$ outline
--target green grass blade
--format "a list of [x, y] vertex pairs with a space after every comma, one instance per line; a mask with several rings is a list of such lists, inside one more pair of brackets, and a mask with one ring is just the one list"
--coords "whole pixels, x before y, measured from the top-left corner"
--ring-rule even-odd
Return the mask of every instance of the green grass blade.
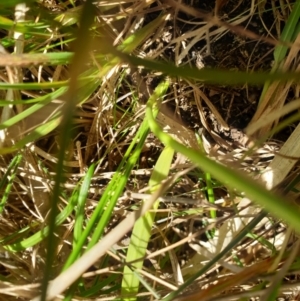
[[[285, 42], [293, 42], [292, 39], [295, 35], [295, 30], [297, 30], [298, 22], [299, 24], [300, 14], [300, 0], [295, 0], [297, 1], [293, 4], [293, 8], [290, 14], [286, 23], [280, 37], [280, 41]], [[283, 60], [285, 58], [289, 48], [287, 46], [283, 45], [279, 45], [275, 47], [274, 54], [275, 65], [274, 68], [276, 69], [278, 66]]]
[[[95, 168], [95, 164], [92, 164], [89, 168], [80, 189], [78, 199], [77, 205], [75, 209], [76, 214], [75, 215], [75, 221], [73, 235], [73, 248], [76, 248], [78, 242], [82, 234], [84, 223], [85, 207], [87, 196], [88, 195], [91, 182], [94, 172]], [[67, 301], [72, 299], [73, 295], [75, 292], [77, 287], [81, 282], [80, 278], [77, 282], [73, 283], [73, 284], [67, 292], [65, 296], [64, 301]]]
[[[205, 172], [205, 179], [207, 191], [207, 196], [209, 203], [215, 204], [215, 200], [213, 188], [211, 176], [209, 172]], [[215, 209], [211, 209], [210, 212], [211, 218], [214, 219], [216, 218], [216, 211]]]
[[71, 76], [70, 79], [68, 92], [66, 94], [66, 104], [64, 108], [63, 116], [61, 124], [59, 140], [60, 146], [60, 150], [58, 154], [58, 160], [56, 168], [55, 182], [53, 190], [52, 207], [49, 216], [49, 235], [47, 241], [47, 251], [45, 263], [45, 268], [41, 288], [41, 301], [45, 301], [49, 279], [50, 277], [53, 264], [56, 245], [56, 240], [54, 234], [56, 226], [55, 222], [58, 211], [58, 204], [61, 193], [61, 183], [64, 183], [65, 178], [64, 173], [64, 163], [66, 151], [70, 142], [73, 119], [73, 114], [77, 105], [80, 101], [78, 93], [80, 74], [83, 72], [86, 59], [90, 50], [91, 42], [91, 36], [89, 32], [91, 26], [96, 12], [93, 4], [91, 0], [87, 0], [84, 5], [80, 20], [80, 25], [76, 41], [74, 43], [74, 48], [76, 49], [70, 71]]
[[[132, 233], [126, 257], [126, 262], [130, 262], [145, 256], [149, 240], [150, 240], [152, 227], [155, 217], [155, 211], [158, 207], [160, 201], [156, 201], [153, 207], [153, 212], [148, 212], [135, 223]], [[172, 148], [166, 147], [162, 152], [155, 166], [151, 177], [149, 183], [152, 192], [156, 190], [158, 185], [168, 176], [174, 154], [174, 150]], [[142, 269], [143, 265], [143, 261], [138, 261], [129, 267], [125, 265], [123, 272], [122, 289], [121, 293], [125, 300], [132, 301], [136, 300], [136, 297], [126, 297], [129, 293], [131, 296], [135, 296], [138, 292], [140, 280], [136, 275], [135, 270], [138, 269]]]
[[[214, 194], [212, 181], [210, 173], [206, 172], [204, 172], [205, 179], [207, 192], [207, 197], [209, 202], [213, 204], [215, 203], [215, 199]], [[205, 154], [205, 151], [203, 143], [201, 136], [196, 133], [196, 138], [199, 146], [203, 154]], [[211, 209], [210, 212], [211, 218], [214, 219], [216, 218], [216, 211], [215, 209]]]
[[22, 155], [21, 154], [17, 154], [19, 155], [15, 156], [9, 165], [6, 172], [1, 180], [0, 184], [0, 188], [1, 190], [6, 183], [6, 185], [4, 192], [4, 193], [0, 202], [0, 214], [2, 214], [3, 210], [8, 198], [13, 183], [17, 172], [17, 169], [22, 159]]
[[[7, 120], [1, 124], [0, 125], [0, 130], [7, 128], [15, 124], [24, 119], [45, 106], [46, 105], [52, 101], [56, 99], [65, 93], [67, 89], [66, 87], [61, 87], [56, 91], [47, 95], [39, 97], [34, 100], [38, 102], [38, 103], [33, 105], [19, 114]], [[7, 106], [7, 101], [6, 104]]]
[[76, 245], [79, 239], [82, 234], [85, 209], [85, 205], [91, 182], [94, 172], [95, 168], [95, 164], [92, 164], [89, 168], [87, 172], [83, 182], [80, 189], [78, 199], [77, 205], [75, 211], [76, 211], [73, 238], [73, 247], [76, 247]]
[[178, 67], [170, 63], [141, 58], [123, 53], [108, 45], [106, 45], [106, 49], [101, 49], [105, 52], [115, 55], [121, 59], [135, 66], [143, 66], [148, 69], [162, 72], [165, 74], [182, 78], [195, 80], [206, 83], [226, 85], [238, 85], [247, 83], [255, 85], [262, 84], [268, 81], [272, 82], [275, 81], [300, 81], [300, 72], [285, 72], [277, 71], [273, 73], [263, 72], [254, 72], [250, 73], [246, 72], [230, 71], [219, 69], [214, 69], [204, 68], [200, 70], [196, 68], [186, 67]]
[[60, 119], [54, 115], [53, 119], [46, 123], [40, 126], [32, 132], [19, 141], [14, 145], [10, 147], [6, 147], [0, 148], [0, 154], [5, 154], [13, 152], [18, 150], [27, 145], [27, 144], [37, 140], [42, 137], [46, 135], [56, 128], [60, 123]]
[[[296, 38], [295, 33], [299, 30], [300, 6], [300, 1], [298, 0], [297, 0], [294, 5], [291, 13], [285, 25], [280, 37], [280, 41], [285, 42], [290, 42], [294, 41], [291, 39]], [[274, 64], [271, 71], [273, 73], [277, 70], [280, 64], [286, 56], [287, 53], [289, 48], [287, 46], [283, 45], [277, 45], [274, 50], [273, 54], [274, 58]], [[271, 82], [267, 81], [264, 86], [260, 96], [259, 103], [262, 103], [263, 99], [265, 96], [268, 89], [269, 89], [270, 83]]]
[[8, 164], [7, 170], [3, 176], [0, 181], [0, 190], [2, 190], [5, 184], [9, 181], [8, 178], [8, 177], [10, 174], [15, 168], [19, 163], [19, 159], [20, 161], [22, 157], [23, 156], [19, 154], [13, 158], [9, 165]]
[[68, 85], [69, 81], [64, 80], [64, 81], [51, 82], [31, 83], [16, 83], [14, 84], [10, 83], [6, 83], [0, 82], [0, 90], [14, 89], [19, 90], [23, 90], [21, 89], [28, 90], [39, 90], [57, 88], [64, 87]]

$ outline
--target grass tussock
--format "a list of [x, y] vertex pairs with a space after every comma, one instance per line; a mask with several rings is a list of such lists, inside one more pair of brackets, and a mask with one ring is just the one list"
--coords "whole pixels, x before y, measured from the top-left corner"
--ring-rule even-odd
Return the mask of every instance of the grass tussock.
[[3, 1], [0, 6], [0, 175], [0, 298], [4, 300], [178, 300], [255, 300], [298, 299], [299, 242], [298, 233], [300, 227], [298, 162], [299, 156], [299, 29], [300, 1], [161, 1], [35, 1]]

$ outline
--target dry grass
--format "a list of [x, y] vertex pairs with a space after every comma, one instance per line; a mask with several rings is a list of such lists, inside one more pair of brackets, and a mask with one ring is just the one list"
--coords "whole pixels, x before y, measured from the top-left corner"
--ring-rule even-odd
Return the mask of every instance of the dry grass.
[[[138, 273], [144, 280], [137, 295], [142, 300], [164, 299], [200, 270], [205, 271], [175, 300], [233, 300], [255, 296], [263, 300], [274, 300], [272, 293], [290, 300], [298, 300], [298, 238], [285, 222], [268, 214], [244, 237], [239, 236], [262, 209], [243, 196], [243, 192], [230, 189], [228, 183], [209, 178], [208, 173], [195, 167], [186, 157], [178, 154], [170, 169], [170, 177], [156, 195], [161, 198], [143, 268]], [[64, 118], [67, 96], [64, 91], [30, 115], [21, 115], [34, 105], [20, 102], [57, 92], [59, 88], [42, 86], [49, 82], [63, 82], [73, 76], [67, 59], [59, 64], [52, 63], [42, 64], [33, 57], [25, 57], [22, 53], [65, 52], [72, 51], [74, 34], [78, 28], [78, 18], [84, 4], [52, 0], [34, 3], [25, 14], [25, 19], [33, 22], [39, 31], [38, 22], [43, 23], [48, 34], [32, 33], [21, 42], [16, 37], [17, 30], [1, 29], [1, 35], [9, 62], [1, 64], [0, 77], [3, 82], [11, 84], [40, 83], [40, 89], [27, 88], [1, 90], [1, 99], [15, 103], [3, 106], [1, 118], [1, 137], [1, 146], [11, 153], [1, 155], [1, 206], [0, 297], [4, 300], [29, 300], [41, 294], [40, 284], [47, 270], [47, 240], [37, 233], [49, 223], [49, 210], [51, 209], [61, 146], [61, 123]], [[292, 82], [271, 84], [258, 106], [261, 88], [246, 85], [233, 87], [207, 84], [182, 78], [172, 78], [156, 119], [164, 131], [181, 143], [200, 152], [204, 150], [209, 158], [259, 181], [294, 204], [298, 198], [297, 184], [299, 151], [296, 146], [297, 131], [289, 138], [297, 123], [290, 124], [276, 136], [269, 135], [297, 108], [299, 100], [299, 85]], [[290, 13], [291, 5], [288, 1], [249, 1], [216, 1], [215, 6], [204, 0], [202, 10], [198, 10], [199, 3], [149, 0], [145, 1], [102, 1], [96, 4], [95, 31], [116, 47], [149, 25], [154, 26], [138, 37], [131, 52], [138, 57], [156, 59], [180, 66], [185, 65], [246, 71], [271, 70], [272, 47], [279, 44], [280, 29]], [[144, 120], [145, 104], [164, 76], [154, 70], [148, 71], [120, 62], [113, 63], [98, 50], [106, 45], [93, 41], [93, 52], [84, 64], [84, 73], [92, 79], [78, 87], [79, 100], [74, 113], [71, 138], [61, 170], [65, 179], [61, 184], [57, 210], [63, 217], [55, 231], [54, 256], [49, 277], [56, 284], [75, 245], [74, 231], [79, 204], [67, 214], [62, 214], [76, 194], [92, 163], [96, 165], [82, 210], [82, 229], [86, 227], [113, 177], [117, 175], [128, 147], [136, 136]], [[135, 212], [145, 198], [155, 202], [155, 196], [150, 196], [148, 183], [164, 145], [151, 132], [147, 137], [138, 159], [128, 176], [125, 188], [118, 200], [101, 236], [107, 238], [101, 247], [102, 257], [92, 259], [92, 266], [82, 266], [81, 281], [55, 298], [69, 300], [113, 300], [120, 297], [123, 267], [131, 229], [136, 219]], [[299, 71], [299, 37], [292, 46], [281, 68], [285, 71]], [[232, 244], [229, 252], [210, 267], [206, 264]], [[14, 6], [4, 10], [6, 18], [18, 22], [13, 15]], [[41, 126], [52, 119], [56, 122], [50, 130], [41, 131]], [[116, 245], [108, 233], [123, 237]], [[17, 61], [10, 60], [13, 45], [18, 56]], [[194, 133], [199, 131], [203, 147]], [[27, 134], [37, 134], [26, 141]], [[247, 125], [247, 136], [241, 129]], [[87, 242], [82, 249], [81, 257], [87, 247]], [[15, 122], [10, 121], [19, 116], [23, 117]], [[13, 147], [21, 144], [17, 153]]]

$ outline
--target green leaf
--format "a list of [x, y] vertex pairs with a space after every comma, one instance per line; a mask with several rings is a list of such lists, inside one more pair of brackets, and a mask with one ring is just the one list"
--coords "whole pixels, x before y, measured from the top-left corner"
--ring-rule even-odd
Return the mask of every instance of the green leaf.
[[263, 84], [268, 81], [270, 82], [275, 81], [300, 81], [300, 72], [282, 72], [278, 71], [273, 73], [261, 72], [254, 72], [250, 73], [246, 72], [231, 71], [225, 70], [204, 68], [200, 70], [196, 68], [186, 67], [178, 67], [171, 63], [164, 62], [146, 59], [144, 59], [117, 51], [115, 48], [107, 46], [107, 51], [116, 55], [122, 60], [127, 62], [135, 66], [142, 66], [148, 69], [159, 71], [167, 75], [173, 76], [177, 76], [181, 78], [196, 80], [201, 82], [224, 85], [238, 85], [247, 83], [252, 84]]
[[[126, 262], [131, 262], [144, 257], [146, 254], [147, 247], [151, 236], [151, 231], [155, 216], [155, 211], [158, 207], [160, 201], [156, 201], [153, 207], [153, 211], [147, 213], [136, 221], [132, 233], [126, 257]], [[155, 191], [162, 182], [168, 176], [174, 154], [174, 150], [169, 147], [165, 147], [155, 165], [149, 184], [151, 192]], [[130, 301], [136, 300], [135, 296], [138, 292], [140, 280], [135, 271], [137, 269], [142, 269], [143, 261], [141, 260], [129, 266], [125, 266], [123, 271], [122, 292], [123, 300]], [[125, 297], [129, 294], [134, 297]], [[147, 203], [147, 200], [143, 201]]]
[[[283, 42], [287, 42], [292, 43], [292, 37], [295, 37], [295, 32], [297, 29], [300, 17], [300, 0], [296, 0], [294, 4], [291, 12], [285, 25], [280, 37], [280, 41]], [[278, 66], [286, 56], [288, 49], [290, 48], [284, 45], [279, 45], [275, 47], [274, 54], [275, 65]]]

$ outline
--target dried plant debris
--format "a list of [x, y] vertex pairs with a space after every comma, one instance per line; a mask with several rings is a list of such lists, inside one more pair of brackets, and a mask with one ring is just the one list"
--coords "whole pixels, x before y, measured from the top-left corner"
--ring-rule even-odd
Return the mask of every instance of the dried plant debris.
[[[47, 84], [68, 81], [71, 56], [64, 57], [63, 63], [47, 53], [47, 48], [68, 53], [72, 50], [71, 40], [77, 28], [78, 20], [84, 1], [50, 1], [37, 1], [39, 12], [33, 7], [28, 12], [28, 20], [40, 20], [49, 33], [32, 32], [23, 52], [12, 55], [14, 45], [7, 30], [1, 30], [0, 34], [6, 51], [0, 54], [0, 81], [12, 84], [41, 84], [41, 89], [20, 89], [18, 97], [12, 99], [18, 104], [22, 99], [24, 107], [10, 106], [7, 119], [2, 112], [1, 124], [34, 106], [26, 100], [38, 99], [42, 103], [51, 94], [51, 100], [37, 111], [0, 130], [2, 146], [13, 147], [27, 135], [33, 133], [45, 123], [57, 117], [57, 124], [23, 145], [20, 155], [1, 155], [0, 168], [1, 179], [0, 256], [1, 294], [5, 295], [5, 300], [30, 300], [40, 294], [40, 282], [43, 278], [47, 252], [43, 232], [47, 224], [57, 169], [61, 115], [55, 115], [64, 109], [64, 93], [52, 95], [61, 89]], [[174, 63], [175, 65], [243, 71], [268, 71], [272, 69], [274, 44], [268, 42], [278, 40], [292, 4], [286, 1], [199, 1], [159, 1], [102, 1], [95, 3], [97, 14], [94, 24], [98, 34], [105, 34], [116, 47], [157, 20], [154, 30], [149, 30], [132, 52], [136, 56]], [[61, 186], [58, 225], [56, 235], [58, 242], [53, 270], [53, 279], [60, 274], [74, 246], [74, 227], [79, 206], [69, 207], [92, 163], [96, 165], [82, 210], [82, 229], [86, 226], [122, 163], [127, 150], [139, 131], [145, 114], [145, 105], [164, 76], [160, 73], [122, 64], [114, 64], [105, 70], [106, 64], [100, 65], [96, 48], [85, 68], [94, 81], [86, 84], [88, 92], [83, 95], [84, 100], [76, 108], [73, 127], [74, 134], [63, 163], [63, 170], [66, 180]], [[156, 119], [165, 132], [186, 146], [205, 153], [212, 159], [260, 181], [270, 189], [286, 196], [288, 201], [299, 204], [299, 170], [295, 138], [288, 139], [295, 126], [291, 125], [268, 139], [257, 141], [253, 135], [247, 135], [245, 130], [256, 114], [262, 88], [247, 85], [231, 87], [210, 85], [171, 77], [169, 87]], [[149, 293], [144, 282], [139, 295], [142, 300], [159, 299], [174, 291], [226, 248], [263, 211], [240, 192], [227, 189], [226, 183], [220, 183], [178, 154], [173, 159], [170, 174], [174, 179], [167, 192], [161, 195], [141, 276], [156, 289]], [[298, 300], [298, 260], [292, 249], [298, 245], [298, 239], [283, 222], [267, 215], [221, 259], [204, 273], [175, 300], [233, 300], [244, 298], [266, 300], [270, 284], [281, 272], [283, 281], [277, 296], [286, 300]], [[126, 176], [127, 181], [101, 236], [106, 237], [131, 214], [137, 212], [143, 202], [151, 198], [149, 183], [156, 163], [164, 147], [157, 137], [149, 133], [133, 168]], [[74, 299], [119, 298], [124, 261], [132, 233], [128, 232], [83, 274], [79, 290], [74, 289]], [[282, 104], [299, 97], [299, 86], [287, 84], [280, 87]], [[299, 62], [298, 52], [293, 48], [293, 63]], [[192, 10], [195, 14], [179, 8], [181, 4]], [[289, 256], [297, 259], [286, 267]], [[10, 89], [2, 95], [1, 99], [7, 99]], [[20, 72], [24, 75], [17, 80], [13, 80]], [[281, 178], [273, 173], [277, 167]], [[98, 71], [101, 78], [93, 79]], [[275, 116], [280, 121], [286, 117], [281, 116]]]

